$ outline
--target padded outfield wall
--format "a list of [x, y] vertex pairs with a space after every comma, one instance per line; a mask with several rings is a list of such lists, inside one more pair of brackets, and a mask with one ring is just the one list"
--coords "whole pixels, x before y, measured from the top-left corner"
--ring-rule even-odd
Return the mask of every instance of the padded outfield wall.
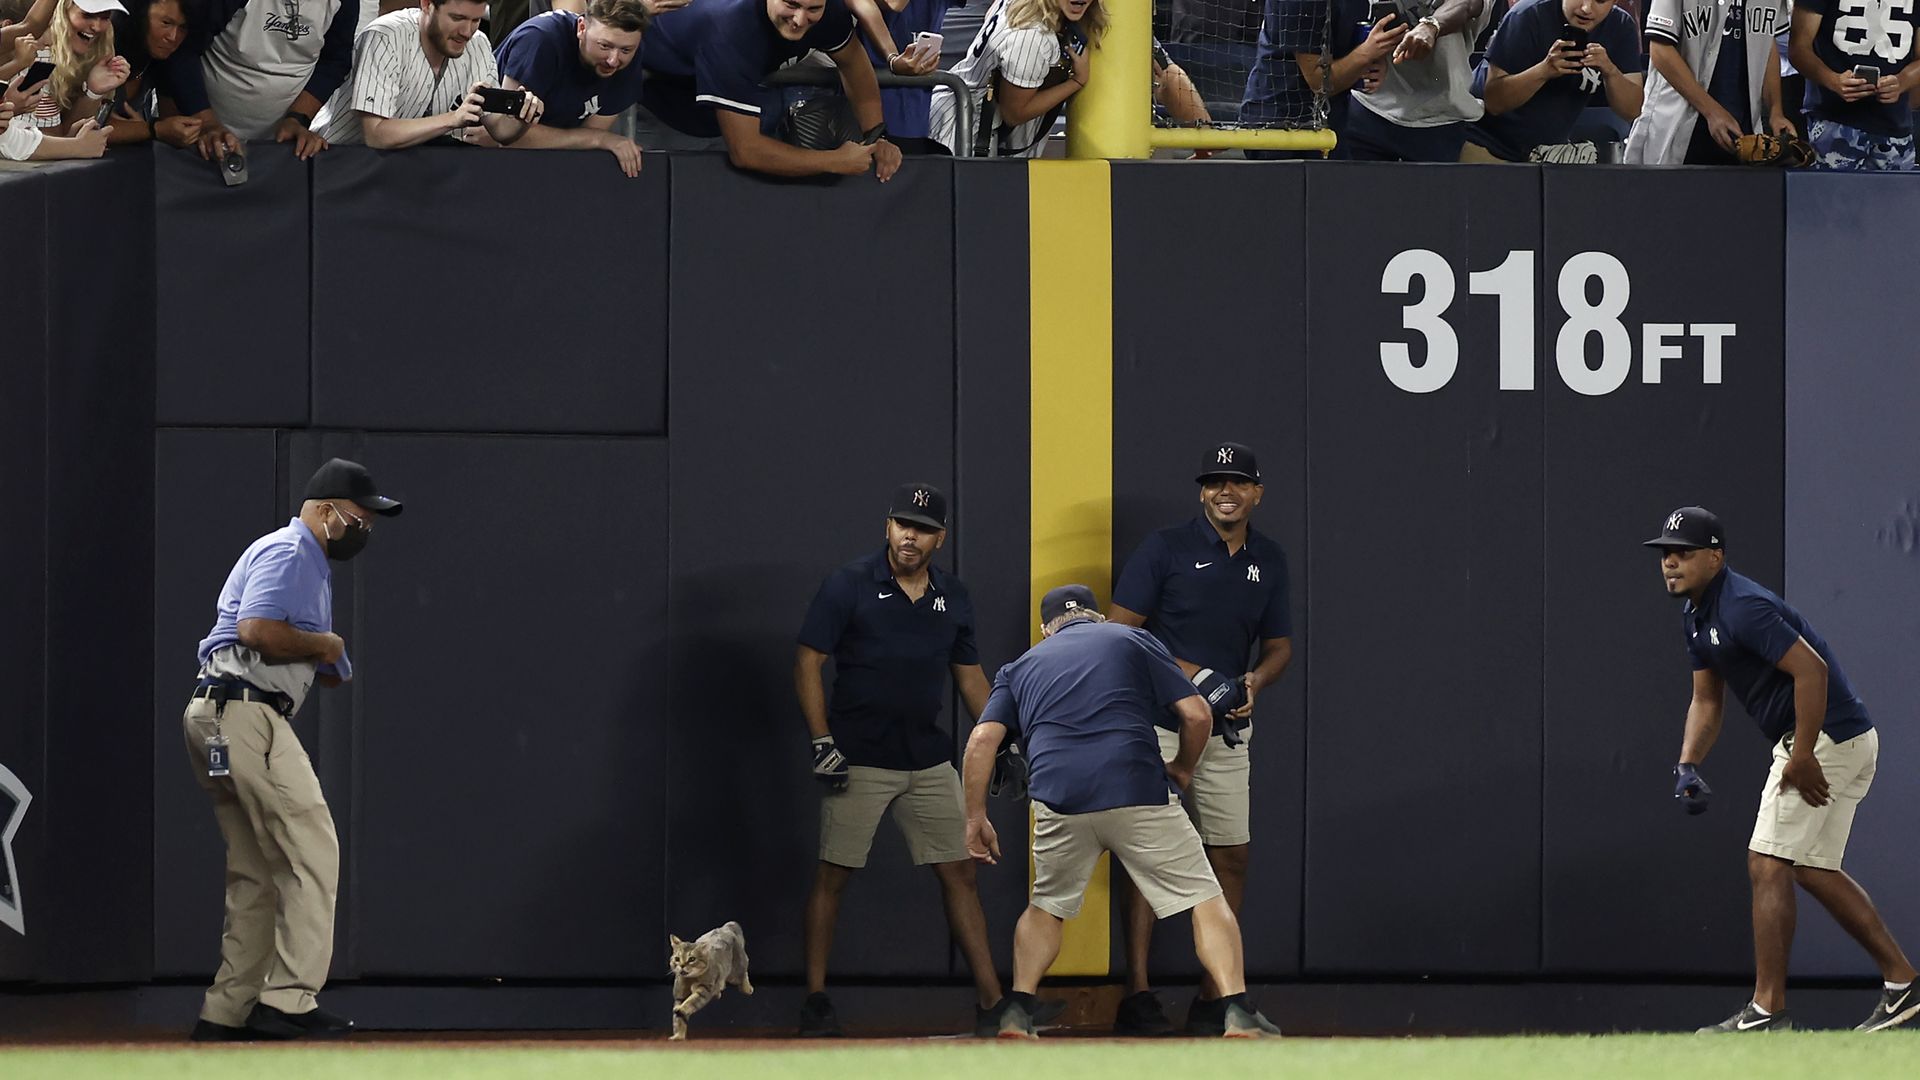
[[[734, 172], [719, 157], [649, 155], [642, 178], [626, 182], [601, 154], [328, 151], [308, 166], [261, 146], [242, 190], [172, 151], [0, 174], [8, 280], [0, 501], [7, 509], [0, 659], [15, 695], [0, 758], [35, 796], [14, 843], [26, 935], [0, 927], [0, 980], [86, 983], [198, 978], [212, 969], [220, 922], [220, 841], [180, 752], [178, 713], [222, 577], [244, 544], [287, 519], [305, 475], [329, 454], [359, 457], [410, 503], [364, 559], [336, 570], [336, 614], [361, 676], [298, 717], [345, 845], [335, 979], [657, 979], [665, 937], [736, 918], [749, 928], [757, 977], [796, 977], [816, 806], [789, 682], [793, 633], [821, 575], [878, 542], [885, 491], [907, 477], [947, 486], [956, 510], [945, 562], [972, 585], [988, 672], [1029, 644], [1036, 591], [1076, 576], [1100, 589], [1146, 532], [1192, 514], [1194, 456], [1217, 437], [1253, 443], [1268, 473], [1257, 522], [1289, 551], [1297, 633], [1294, 667], [1259, 703], [1248, 969], [1255, 978], [1741, 975], [1750, 968], [1743, 849], [1767, 753], [1735, 708], [1709, 767], [1716, 812], [1685, 819], [1667, 798], [1689, 680], [1675, 612], [1639, 543], [1674, 504], [1704, 502], [1728, 521], [1735, 566], [1788, 594], [1829, 636], [1885, 730], [1882, 770], [1849, 861], [1899, 931], [1920, 933], [1920, 878], [1897, 825], [1920, 811], [1916, 600], [1915, 375], [1898, 290], [1834, 272], [1912, 201], [1912, 180], [1676, 169], [912, 161], [893, 182], [774, 183]], [[964, 972], [948, 945], [934, 885], [887, 828], [848, 895], [833, 969], [848, 978], [942, 981]], [[1001, 966], [1026, 886], [1018, 843], [980, 881]], [[1808, 904], [1795, 970], [1859, 977], [1865, 960]], [[1077, 934], [1067, 962], [1086, 975], [1117, 967], [1117, 941], [1097, 917]], [[1156, 942], [1162, 972], [1193, 974], [1182, 926]], [[1002, 837], [1023, 834], [1019, 810], [997, 805]]]

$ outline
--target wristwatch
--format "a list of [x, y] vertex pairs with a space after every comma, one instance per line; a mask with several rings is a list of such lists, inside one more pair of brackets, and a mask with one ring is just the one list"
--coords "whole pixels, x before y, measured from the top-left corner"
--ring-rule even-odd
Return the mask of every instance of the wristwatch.
[[886, 126], [883, 122], [862, 133], [861, 145], [873, 145], [882, 140], [887, 138], [888, 132]]
[[1417, 21], [1416, 26], [1431, 26], [1436, 40], [1443, 34], [1439, 21], [1432, 14], [1423, 17]]
[[294, 119], [299, 122], [302, 127], [310, 129], [313, 118], [308, 115], [295, 110], [290, 109], [283, 115], [282, 119]]

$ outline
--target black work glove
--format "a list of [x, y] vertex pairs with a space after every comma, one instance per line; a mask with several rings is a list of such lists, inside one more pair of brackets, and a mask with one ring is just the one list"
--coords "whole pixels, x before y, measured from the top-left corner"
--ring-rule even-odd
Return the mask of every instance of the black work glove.
[[814, 777], [834, 791], [844, 790], [848, 783], [848, 766], [846, 758], [837, 748], [834, 737], [830, 734], [812, 740], [813, 760], [812, 770]]
[[1707, 811], [1712, 790], [1700, 775], [1695, 765], [1683, 762], [1675, 766], [1673, 772], [1676, 779], [1673, 798], [1681, 800], [1688, 815], [1698, 815]]

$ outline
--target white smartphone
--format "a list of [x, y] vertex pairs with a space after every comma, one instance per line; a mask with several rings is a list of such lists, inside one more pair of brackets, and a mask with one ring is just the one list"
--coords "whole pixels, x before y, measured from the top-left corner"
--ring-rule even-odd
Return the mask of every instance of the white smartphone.
[[921, 57], [936, 57], [940, 55], [943, 43], [943, 34], [923, 31], [916, 34], [913, 45], [919, 49]]

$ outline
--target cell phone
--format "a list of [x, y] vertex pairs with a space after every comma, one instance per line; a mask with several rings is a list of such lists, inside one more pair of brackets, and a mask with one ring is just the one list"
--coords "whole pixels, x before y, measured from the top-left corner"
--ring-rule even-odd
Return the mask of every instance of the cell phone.
[[1376, 25], [1388, 15], [1393, 15], [1399, 18], [1400, 14], [1396, 4], [1389, 0], [1373, 0], [1369, 8], [1368, 19], [1370, 25]]
[[916, 34], [913, 44], [921, 48], [923, 55], [931, 54], [936, 56], [940, 54], [944, 39], [941, 33], [922, 31]]
[[244, 185], [248, 180], [248, 174], [245, 153], [237, 151], [229, 151], [225, 158], [217, 163], [220, 167], [223, 181], [227, 187]]
[[45, 61], [37, 61], [29, 67], [17, 81], [15, 85], [23, 91], [30, 88], [51, 77], [55, 70], [55, 64]]
[[1852, 67], [1852, 73], [1855, 77], [1866, 81], [1871, 84], [1876, 84], [1881, 77], [1881, 70], [1878, 66], [1861, 64]]
[[483, 87], [477, 90], [482, 102], [481, 107], [483, 112], [501, 114], [518, 115], [524, 107], [527, 99], [527, 91], [523, 89], [512, 90], [492, 87]]
[[1589, 44], [1588, 32], [1569, 22], [1563, 24], [1558, 39], [1570, 42], [1577, 47], [1583, 49]]
[[103, 102], [96, 113], [95, 120], [98, 127], [105, 128], [109, 126], [109, 121], [116, 105], [111, 96], [107, 101]]

